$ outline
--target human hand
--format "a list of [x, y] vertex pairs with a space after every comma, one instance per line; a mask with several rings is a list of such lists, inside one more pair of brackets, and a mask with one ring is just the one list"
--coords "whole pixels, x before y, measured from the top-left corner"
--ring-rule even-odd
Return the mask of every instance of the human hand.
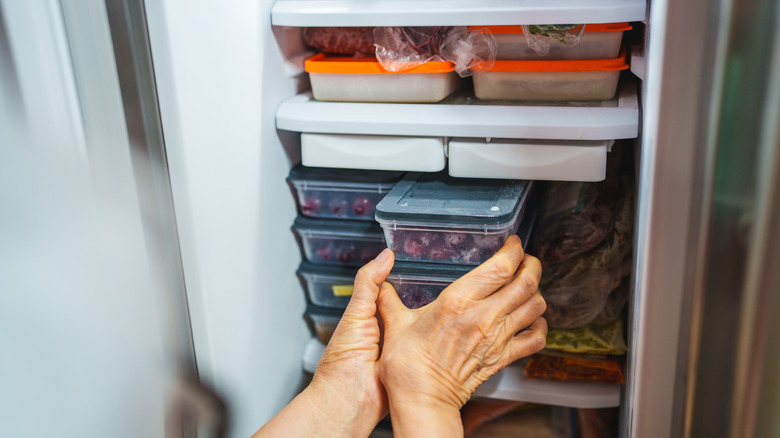
[[518, 236], [510, 236], [496, 255], [446, 288], [437, 299], [427, 306], [412, 311], [405, 307], [392, 287], [387, 283], [380, 285], [378, 307], [384, 326], [383, 348], [379, 363], [379, 376], [387, 391], [395, 436], [446, 436], [463, 435], [458, 411], [482, 382], [517, 359], [536, 353], [545, 346], [547, 324], [541, 316], [547, 307], [537, 288], [542, 270], [539, 260], [524, 253]]

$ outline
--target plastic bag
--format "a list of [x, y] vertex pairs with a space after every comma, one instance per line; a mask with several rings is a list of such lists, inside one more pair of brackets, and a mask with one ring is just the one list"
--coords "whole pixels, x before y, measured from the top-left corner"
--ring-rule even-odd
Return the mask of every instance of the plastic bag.
[[601, 312], [591, 322], [591, 324], [598, 325], [605, 325], [610, 323], [620, 317], [623, 309], [627, 301], [630, 288], [628, 279], [625, 279], [618, 288], [611, 292], [607, 299]]
[[575, 355], [565, 355], [537, 354], [530, 357], [525, 367], [525, 374], [527, 378], [536, 378], [569, 381], [585, 381], [618, 384], [626, 382], [619, 358], [603, 356], [590, 357]]
[[596, 183], [566, 182], [554, 182], [547, 185], [543, 196], [542, 213], [538, 221], [534, 235], [534, 246], [531, 253], [538, 257], [544, 266], [553, 263], [557, 263], [590, 250], [603, 241], [613, 225], [619, 192], [620, 175], [619, 170], [620, 156], [614, 153], [608, 158], [607, 175], [604, 181]]
[[326, 27], [322, 28], [314, 27], [303, 29], [303, 38], [305, 43], [310, 46], [321, 51], [333, 54], [365, 56], [373, 56], [375, 50], [374, 46], [373, 27]]
[[529, 47], [533, 50], [540, 56], [545, 56], [549, 52], [551, 41], [557, 41], [568, 46], [573, 46], [579, 43], [585, 30], [585, 24], [554, 24], [552, 25], [522, 25], [522, 29]]
[[584, 280], [551, 288], [545, 288], [540, 286], [539, 290], [547, 303], [547, 309], [544, 315], [550, 328], [566, 329], [580, 327], [593, 321], [603, 312], [611, 292], [617, 289], [631, 270], [631, 258], [627, 258], [619, 265], [610, 269], [590, 271]]
[[470, 76], [472, 71], [477, 70], [489, 69], [495, 61], [496, 47], [495, 39], [490, 32], [482, 30], [471, 31], [465, 27], [376, 27], [374, 31], [374, 38], [376, 58], [385, 69], [392, 72], [399, 72], [408, 70], [430, 61], [445, 61], [453, 63], [455, 71], [462, 77]]
[[571, 353], [606, 355], [624, 355], [627, 349], [623, 334], [623, 322], [620, 318], [611, 323], [603, 326], [588, 325], [573, 329], [549, 329], [547, 337], [546, 350], [553, 350]]

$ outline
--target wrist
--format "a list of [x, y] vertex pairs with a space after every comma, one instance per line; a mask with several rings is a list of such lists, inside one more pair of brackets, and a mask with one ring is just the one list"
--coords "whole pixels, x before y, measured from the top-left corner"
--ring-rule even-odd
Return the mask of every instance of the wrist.
[[315, 418], [320, 427], [321, 436], [336, 436], [341, 437], [368, 436], [375, 426], [386, 414], [382, 406], [369, 399], [367, 395], [358, 388], [354, 388], [351, 381], [343, 385], [336, 385], [326, 379], [315, 376], [310, 385], [301, 393], [308, 410]]
[[393, 428], [394, 436], [398, 438], [421, 437], [456, 437], [463, 436], [463, 429], [460, 414], [460, 409], [453, 404], [420, 397], [396, 399], [391, 394], [389, 398], [390, 412]]

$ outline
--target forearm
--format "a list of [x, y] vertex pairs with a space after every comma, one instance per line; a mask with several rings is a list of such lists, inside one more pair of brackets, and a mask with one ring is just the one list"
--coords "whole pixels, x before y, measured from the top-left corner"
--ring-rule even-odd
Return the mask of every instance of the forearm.
[[440, 437], [445, 438], [462, 437], [464, 433], [459, 410], [455, 407], [414, 404], [401, 401], [393, 401], [391, 396], [390, 403], [390, 415], [392, 423], [394, 438], [435, 438]]

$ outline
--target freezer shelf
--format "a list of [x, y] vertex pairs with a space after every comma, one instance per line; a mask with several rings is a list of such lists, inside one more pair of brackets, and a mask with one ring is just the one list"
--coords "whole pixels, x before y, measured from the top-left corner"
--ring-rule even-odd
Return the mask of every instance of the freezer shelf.
[[646, 0], [594, 0], [587, 2], [576, 0], [529, 0], [519, 1], [493, 0], [397, 0], [375, 1], [347, 0], [277, 0], [271, 11], [272, 25], [309, 27], [342, 26], [372, 26], [503, 25], [567, 23], [601, 23], [643, 21], [646, 15]]
[[278, 129], [298, 132], [340, 134], [397, 135], [439, 137], [466, 137], [577, 140], [606, 140], [634, 138], [638, 135], [639, 114], [636, 83], [632, 80], [624, 80], [615, 99], [600, 102], [560, 103], [530, 103], [486, 102], [477, 100], [467, 88], [460, 90], [440, 103], [430, 104], [323, 102], [314, 100], [309, 93], [300, 94], [282, 103], [276, 114], [276, 125]]
[[[503, 370], [481, 385], [475, 392], [475, 396], [498, 399], [519, 401], [578, 408], [605, 408], [619, 406], [621, 397], [621, 385], [579, 382], [564, 382], [536, 379], [525, 379], [522, 366], [510, 366]], [[313, 373], [324, 350], [325, 346], [315, 338], [312, 338], [305, 347], [302, 363], [305, 371]]]

